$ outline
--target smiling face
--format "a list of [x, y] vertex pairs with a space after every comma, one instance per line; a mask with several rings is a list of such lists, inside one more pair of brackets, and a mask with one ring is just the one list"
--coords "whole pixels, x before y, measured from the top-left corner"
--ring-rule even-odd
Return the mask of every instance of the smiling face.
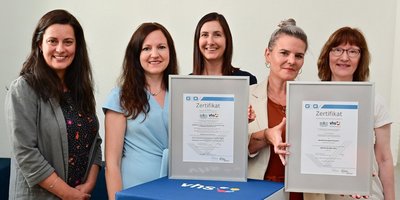
[[44, 33], [42, 42], [39, 46], [43, 54], [44, 59], [46, 63], [50, 68], [56, 72], [60, 79], [63, 79], [66, 70], [72, 63], [75, 56], [76, 46], [76, 41], [74, 31], [71, 25], [53, 24], [46, 29]]
[[357, 46], [348, 44], [342, 44], [334, 48], [335, 49], [347, 50], [342, 53], [342, 54], [338, 56], [334, 54], [335, 53], [331, 50], [329, 54], [329, 64], [332, 75], [331, 80], [334, 81], [352, 81], [353, 79], [353, 75], [357, 68], [359, 63], [360, 57], [359, 55], [354, 57], [349, 57], [349, 50], [352, 51], [358, 51], [361, 49]]
[[204, 57], [205, 61], [213, 61], [211, 62], [219, 61], [222, 63], [225, 50], [226, 46], [226, 38], [222, 27], [218, 21], [211, 21], [204, 23], [204, 24], [201, 28], [200, 33], [200, 37], [198, 42], [199, 44], [200, 51]]
[[298, 73], [302, 66], [304, 62], [304, 56], [306, 49], [306, 44], [301, 40], [295, 37], [283, 34], [277, 39], [275, 44], [272, 48], [272, 50], [267, 48], [265, 54], [266, 61], [270, 64], [270, 76], [273, 78], [277, 78], [283, 81], [288, 81], [293, 80], [297, 77]]
[[160, 30], [157, 30], [152, 32], [148, 35], [143, 42], [142, 49], [140, 55], [140, 63], [143, 68], [145, 72], [145, 75], [150, 76], [159, 75], [157, 76], [162, 76], [164, 71], [167, 67], [169, 63], [169, 49], [166, 37], [164, 35]]

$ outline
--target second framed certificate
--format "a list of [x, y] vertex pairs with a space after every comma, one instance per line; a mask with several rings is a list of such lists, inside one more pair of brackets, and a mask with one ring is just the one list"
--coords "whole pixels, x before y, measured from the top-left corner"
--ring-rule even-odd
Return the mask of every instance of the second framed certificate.
[[169, 177], [177, 179], [192, 179], [238, 181], [247, 181], [247, 126], [248, 88], [249, 81], [248, 77], [221, 76], [183, 76], [175, 75], [169, 77], [170, 99], [170, 112], [169, 131], [170, 135], [169, 150]]
[[287, 89], [287, 112], [286, 141], [291, 145], [286, 168], [285, 187], [286, 191], [315, 193], [338, 194], [352, 194], [369, 195], [371, 186], [372, 168], [373, 139], [374, 135], [373, 129], [374, 111], [374, 84], [367, 82], [288, 82]]

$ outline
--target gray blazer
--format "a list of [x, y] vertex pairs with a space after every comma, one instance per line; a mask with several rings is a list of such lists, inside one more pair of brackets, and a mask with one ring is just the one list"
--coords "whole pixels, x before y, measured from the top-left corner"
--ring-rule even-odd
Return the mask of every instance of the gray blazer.
[[[68, 146], [67, 131], [64, 116], [59, 103], [53, 99], [45, 103], [29, 85], [24, 78], [20, 77], [12, 82], [6, 96], [5, 105], [5, 110], [7, 129], [10, 136], [12, 147], [11, 165], [9, 195], [9, 199], [58, 199], [57, 197], [41, 187], [38, 184], [54, 172], [64, 180], [66, 180], [68, 173]], [[84, 180], [86, 180], [91, 165], [96, 164], [101, 166], [101, 138], [97, 132], [97, 136], [91, 148], [89, 165]]]

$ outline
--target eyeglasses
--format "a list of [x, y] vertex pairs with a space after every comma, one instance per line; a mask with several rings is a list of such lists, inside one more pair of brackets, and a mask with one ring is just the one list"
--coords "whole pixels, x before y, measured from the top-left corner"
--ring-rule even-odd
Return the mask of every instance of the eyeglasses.
[[361, 50], [357, 49], [348, 49], [336, 48], [332, 48], [331, 51], [333, 55], [338, 57], [342, 55], [344, 51], [345, 52], [346, 52], [349, 57], [351, 58], [355, 58], [359, 56], [361, 52]]

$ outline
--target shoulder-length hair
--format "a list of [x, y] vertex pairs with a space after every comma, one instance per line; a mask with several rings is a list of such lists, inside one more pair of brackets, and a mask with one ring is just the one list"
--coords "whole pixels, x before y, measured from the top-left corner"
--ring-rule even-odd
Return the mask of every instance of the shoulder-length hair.
[[226, 46], [223, 58], [222, 75], [231, 75], [238, 68], [234, 68], [231, 63], [232, 62], [233, 46], [233, 41], [231, 32], [228, 23], [223, 15], [215, 12], [207, 14], [201, 18], [197, 25], [195, 32], [194, 39], [193, 64], [193, 75], [201, 75], [204, 70], [204, 57], [201, 52], [199, 46], [200, 32], [203, 25], [208, 22], [213, 21], [218, 21], [222, 28], [226, 39]]
[[34, 31], [32, 39], [31, 52], [27, 59], [24, 63], [20, 75], [24, 77], [34, 90], [44, 101], [48, 101], [51, 98], [56, 98], [59, 102], [63, 100], [62, 95], [64, 91], [62, 81], [53, 70], [47, 64], [39, 47], [43, 40], [43, 36], [47, 28], [55, 24], [69, 25], [73, 28], [76, 41], [76, 46], [75, 55], [71, 65], [67, 68], [64, 79], [64, 84], [67, 86], [71, 93], [73, 101], [77, 107], [78, 110], [88, 114], [95, 114], [95, 100], [93, 92], [93, 82], [91, 66], [89, 59], [83, 30], [80, 24], [76, 18], [66, 10], [57, 9], [46, 13], [39, 21]]
[[346, 27], [342, 27], [333, 33], [329, 38], [322, 48], [320, 55], [317, 62], [318, 70], [318, 75], [321, 81], [331, 81], [332, 73], [329, 64], [329, 56], [331, 49], [338, 46], [342, 44], [348, 44], [358, 46], [361, 50], [359, 63], [356, 70], [353, 75], [353, 81], [364, 81], [368, 80], [369, 76], [370, 51], [369, 52], [366, 40], [361, 31], [356, 28]]
[[121, 107], [126, 111], [126, 116], [135, 119], [142, 111], [146, 116], [150, 109], [148, 99], [149, 98], [146, 92], [146, 80], [144, 70], [140, 62], [140, 56], [145, 38], [154, 31], [159, 30], [163, 33], [167, 40], [170, 60], [167, 67], [163, 73], [163, 86], [168, 90], [168, 76], [171, 74], [178, 74], [178, 65], [174, 43], [172, 37], [165, 27], [158, 23], [153, 22], [153, 23], [142, 23], [133, 34], [127, 46], [123, 63], [123, 68], [122, 73], [119, 79], [119, 83], [121, 87], [120, 100]]

